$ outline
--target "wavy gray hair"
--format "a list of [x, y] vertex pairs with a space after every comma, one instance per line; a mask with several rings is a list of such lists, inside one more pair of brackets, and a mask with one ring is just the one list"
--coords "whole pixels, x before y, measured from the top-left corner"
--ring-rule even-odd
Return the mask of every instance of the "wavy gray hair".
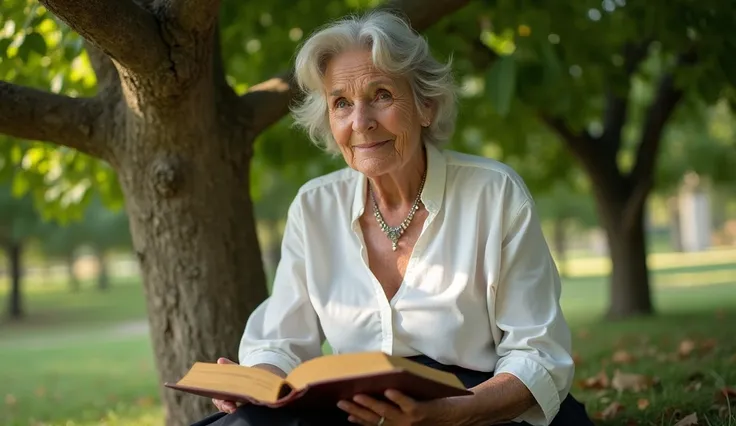
[[331, 153], [339, 153], [336, 142], [330, 131], [327, 100], [323, 85], [324, 74], [328, 61], [337, 54], [354, 47], [365, 47], [371, 49], [373, 63], [380, 70], [387, 73], [406, 77], [411, 85], [417, 107], [429, 102], [434, 111], [434, 118], [428, 128], [422, 128], [422, 140], [440, 147], [450, 139], [454, 131], [457, 112], [455, 83], [451, 71], [451, 60], [446, 64], [441, 63], [432, 56], [426, 40], [410, 28], [407, 22], [395, 15], [384, 11], [375, 11], [361, 17], [353, 16], [339, 20], [320, 29], [305, 41], [297, 54], [295, 66], [297, 83], [305, 94], [303, 100], [291, 108], [296, 125], [306, 130], [312, 142]]

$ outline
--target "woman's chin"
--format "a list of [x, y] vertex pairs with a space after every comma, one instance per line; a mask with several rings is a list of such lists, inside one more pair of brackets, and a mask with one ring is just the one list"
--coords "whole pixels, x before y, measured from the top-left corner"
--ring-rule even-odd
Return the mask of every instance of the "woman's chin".
[[352, 168], [361, 173], [369, 177], [377, 177], [389, 173], [398, 169], [401, 163], [392, 158], [387, 158], [384, 156], [361, 156], [364, 158], [357, 158], [357, 155], [352, 165]]

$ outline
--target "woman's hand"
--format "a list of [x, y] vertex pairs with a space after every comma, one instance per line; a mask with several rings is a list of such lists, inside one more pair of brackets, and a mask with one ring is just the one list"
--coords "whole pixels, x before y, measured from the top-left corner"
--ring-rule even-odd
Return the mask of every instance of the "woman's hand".
[[[230, 414], [234, 412], [241, 403], [233, 401], [217, 399], [212, 398], [212, 403], [221, 411]], [[237, 363], [226, 358], [221, 357], [217, 361], [218, 364], [237, 364]]]
[[348, 421], [365, 426], [447, 426], [459, 424], [459, 420], [455, 417], [459, 411], [458, 407], [464, 397], [452, 398], [445, 398], [424, 402], [417, 401], [395, 390], [386, 390], [385, 395], [393, 404], [375, 399], [364, 395], [356, 395], [352, 401], [339, 401], [338, 407], [350, 414]]

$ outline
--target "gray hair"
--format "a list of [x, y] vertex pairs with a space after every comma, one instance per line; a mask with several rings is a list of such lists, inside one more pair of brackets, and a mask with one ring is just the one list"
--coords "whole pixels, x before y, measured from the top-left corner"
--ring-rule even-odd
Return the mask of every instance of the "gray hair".
[[297, 83], [305, 95], [301, 102], [291, 108], [296, 125], [305, 129], [313, 143], [330, 152], [338, 154], [339, 150], [330, 130], [327, 101], [323, 87], [323, 78], [328, 61], [337, 54], [353, 47], [365, 47], [371, 49], [373, 63], [380, 71], [406, 77], [411, 85], [417, 108], [428, 102], [433, 106], [435, 116], [428, 128], [422, 128], [422, 140], [440, 147], [450, 139], [454, 131], [457, 112], [455, 84], [451, 72], [451, 60], [443, 65], [432, 56], [426, 40], [418, 34], [400, 17], [384, 11], [375, 11], [360, 17], [353, 16], [339, 20], [324, 27], [307, 39], [298, 52], [295, 65]]

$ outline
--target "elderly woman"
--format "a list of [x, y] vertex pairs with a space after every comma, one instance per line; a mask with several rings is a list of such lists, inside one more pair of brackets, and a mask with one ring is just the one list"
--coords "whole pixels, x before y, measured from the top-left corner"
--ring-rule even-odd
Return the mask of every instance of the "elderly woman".
[[304, 361], [321, 355], [325, 339], [334, 352], [383, 351], [457, 374], [473, 395], [420, 402], [389, 389], [382, 401], [363, 395], [338, 403], [333, 412], [300, 412], [214, 400], [221, 412], [198, 423], [221, 425], [317, 425], [348, 424], [395, 426], [422, 425], [488, 425], [514, 421], [527, 425], [591, 425], [583, 407], [569, 395], [574, 372], [570, 333], [559, 304], [560, 280], [541, 229], [532, 198], [522, 179], [510, 168], [494, 160], [442, 150], [441, 146], [453, 136], [456, 102], [450, 67], [432, 58], [427, 43], [399, 18], [386, 12], [342, 20], [318, 31], [304, 43], [296, 59], [296, 79], [306, 95], [292, 113], [311, 138], [332, 153], [341, 153], [348, 167], [305, 183], [290, 206], [272, 296], [255, 310], [246, 325], [239, 351], [240, 364], [263, 368], [283, 376]]

